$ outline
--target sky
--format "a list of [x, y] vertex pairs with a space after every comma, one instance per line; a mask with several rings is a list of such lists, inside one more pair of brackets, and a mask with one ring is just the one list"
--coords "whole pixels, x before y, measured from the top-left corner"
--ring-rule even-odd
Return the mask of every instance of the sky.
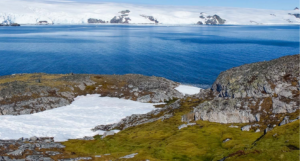
[[[104, 2], [116, 2], [123, 3], [140, 4], [161, 5], [174, 5], [195, 6], [209, 6], [228, 7], [251, 8], [265, 9], [286, 10], [291, 10], [295, 8], [295, 7], [299, 7], [299, 0], [141, 0], [90, 0], [64, 0], [66, 1], [87, 2], [99, 3]], [[55, 1], [60, 1], [58, 0], [52, 0]]]

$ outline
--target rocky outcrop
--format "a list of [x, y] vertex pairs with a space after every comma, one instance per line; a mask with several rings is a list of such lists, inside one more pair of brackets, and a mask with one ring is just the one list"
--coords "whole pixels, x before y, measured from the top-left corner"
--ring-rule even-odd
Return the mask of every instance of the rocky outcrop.
[[300, 14], [298, 12], [297, 14], [293, 14], [296, 18], [300, 18]]
[[248, 123], [256, 121], [254, 114], [252, 114], [250, 109], [249, 107], [244, 105], [244, 106], [241, 105], [244, 100], [239, 99], [225, 99], [219, 98], [211, 101], [208, 101], [201, 104], [194, 109], [195, 116], [195, 120], [203, 120], [212, 122], [227, 123]]
[[206, 14], [202, 12], [201, 14], [200, 12], [200, 18], [201, 20], [196, 23], [199, 25], [204, 25], [202, 24], [211, 25], [220, 25], [225, 24], [226, 20], [221, 18], [219, 15], [212, 15], [214, 16], [206, 15]]
[[99, 130], [108, 131], [115, 129], [123, 130], [127, 128], [132, 127], [143, 124], [148, 123], [154, 122], [158, 120], [163, 120], [171, 118], [173, 116], [172, 111], [175, 109], [179, 108], [180, 106], [179, 100], [171, 104], [162, 108], [154, 110], [146, 114], [135, 114], [127, 117], [121, 120], [120, 122], [112, 124], [106, 125], [101, 125], [97, 126], [93, 129], [91, 130], [95, 131]]
[[121, 15], [113, 17], [110, 21], [110, 23], [119, 23], [128, 24], [131, 20], [129, 16], [130, 11], [129, 10], [125, 10], [123, 11], [118, 12], [121, 14]]
[[[274, 60], [249, 64], [230, 69], [220, 74], [210, 89], [215, 98], [204, 102], [194, 108], [194, 114], [195, 120], [204, 120], [221, 123], [252, 123], [256, 122], [262, 125], [262, 127], [279, 124], [281, 118], [287, 115], [296, 113], [299, 109], [300, 80], [299, 73], [299, 55], [295, 55], [291, 56], [286, 56]], [[280, 124], [286, 124], [285, 120]]]
[[140, 15], [140, 16], [150, 20], [151, 21], [156, 23], [154, 24], [158, 24], [160, 22], [152, 16], [142, 15]]
[[[50, 137], [31, 137], [30, 139], [26, 138], [21, 138], [17, 140], [0, 140], [0, 155], [1, 153], [0, 160], [6, 161], [13, 160], [15, 159], [13, 158], [25, 158], [26, 161], [29, 160], [47, 160], [52, 161], [53, 159], [49, 157], [49, 155], [51, 156], [60, 155], [65, 147], [65, 146], [59, 143], [54, 143], [54, 138]], [[44, 154], [43, 151], [47, 151]], [[59, 151], [61, 152], [56, 152]]]
[[88, 23], [108, 23], [106, 21], [99, 19], [89, 18], [88, 21]]
[[141, 75], [136, 75], [132, 74], [120, 76], [116, 75], [109, 76], [99, 75], [82, 75], [78, 74], [60, 75], [36, 74], [28, 75], [13, 75], [0, 77], [0, 115], [15, 115], [30, 114], [68, 105], [74, 100], [74, 98], [80, 95], [93, 94], [99, 94], [103, 97], [116, 97], [125, 99], [129, 99], [141, 102], [151, 102], [156, 103], [163, 102], [183, 97], [183, 95], [174, 89], [180, 84], [163, 78], [157, 77], [149, 77]]
[[295, 98], [298, 94], [300, 86], [299, 67], [299, 55], [294, 55], [292, 56], [287, 56], [277, 59], [271, 61], [249, 64], [234, 68], [221, 73], [215, 82], [212, 87], [213, 92], [220, 97], [225, 98], [242, 98], [255, 97], [253, 98], [271, 97], [275, 100], [281, 100], [285, 102], [289, 102], [294, 101], [299, 103]]

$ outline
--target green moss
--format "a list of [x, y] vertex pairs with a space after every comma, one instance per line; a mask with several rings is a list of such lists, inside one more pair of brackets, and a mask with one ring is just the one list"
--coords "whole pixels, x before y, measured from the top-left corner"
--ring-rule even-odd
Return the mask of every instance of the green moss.
[[261, 139], [250, 149], [244, 151], [244, 155], [242, 155], [238, 156], [238, 155], [231, 157], [225, 160], [243, 161], [252, 160], [258, 160], [289, 161], [295, 161], [300, 159], [299, 146], [299, 132], [300, 122], [299, 120], [292, 123], [278, 127], [274, 128], [273, 130], [269, 132]]
[[[192, 109], [193, 105], [202, 100], [194, 100], [191, 102], [184, 101], [182, 108], [174, 111], [175, 116], [167, 120], [144, 124], [136, 127], [132, 127], [122, 131], [116, 135], [107, 137], [102, 140], [100, 136], [96, 136], [94, 141], [71, 140], [63, 144], [66, 145], [66, 151], [72, 152], [83, 155], [102, 155], [108, 153], [112, 154], [103, 158], [98, 158], [98, 160], [115, 159], [133, 153], [140, 153], [132, 160], [140, 160], [144, 159], [157, 160], [218, 160], [236, 151], [250, 148], [253, 142], [262, 135], [261, 133], [247, 132], [243, 132], [239, 129], [231, 128], [227, 125], [202, 121], [196, 121], [197, 125], [178, 130], [178, 126], [182, 124], [181, 117]], [[231, 138], [232, 140], [225, 143], [222, 141], [227, 138]]]

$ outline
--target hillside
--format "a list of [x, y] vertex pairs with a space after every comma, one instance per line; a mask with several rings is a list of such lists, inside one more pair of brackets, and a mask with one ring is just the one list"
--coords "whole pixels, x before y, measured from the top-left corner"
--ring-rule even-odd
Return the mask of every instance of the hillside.
[[291, 24], [300, 24], [299, 14], [299, 10], [270, 10], [256, 9], [220, 7], [203, 7], [181, 6], [163, 6], [145, 5], [129, 4], [107, 3], [85, 3], [65, 2], [45, 1], [7, 0], [1, 0], [0, 4], [1, 8], [0, 15], [0, 23], [9, 24], [9, 23], [28, 24], [85, 24], [89, 23], [112, 24], [147, 24], [186, 25], [190, 24], [207, 25], [216, 25], [220, 24], [237, 25], [258, 25]]
[[[299, 129], [300, 125], [299, 106], [300, 79], [299, 74], [299, 55], [291, 55], [268, 61], [248, 64], [222, 72], [210, 89], [201, 89], [198, 94], [190, 95], [183, 95], [174, 89], [180, 84], [172, 81], [157, 77], [149, 77], [138, 75], [109, 76], [103, 75], [78, 75], [74, 74], [64, 75], [32, 74], [5, 76], [0, 78], [1, 96], [8, 95], [13, 96], [7, 99], [3, 98], [1, 103], [9, 106], [19, 104], [15, 101], [28, 101], [33, 96], [38, 97], [48, 97], [52, 93], [51, 97], [68, 99], [62, 93], [67, 92], [71, 95], [70, 100], [76, 95], [89, 94], [100, 94], [111, 97], [120, 97], [142, 102], [164, 102], [165, 104], [157, 105], [157, 109], [145, 114], [135, 114], [127, 117], [116, 123], [96, 126], [93, 131], [106, 130], [104, 134], [78, 139], [72, 139], [68, 141], [59, 143], [48, 137], [40, 137], [22, 138], [18, 140], [0, 140], [0, 160], [18, 159], [27, 158], [27, 160], [34, 158], [45, 160], [71, 160], [109, 160], [199, 160], [203, 161], [232, 160], [277, 160], [290, 161], [299, 160]], [[31, 97], [23, 97], [24, 92], [22, 89], [32, 89], [32, 91], [43, 93], [39, 89], [49, 90], [54, 88], [56, 92], [45, 93], [41, 96], [33, 92]], [[133, 89], [139, 88], [139, 95], [135, 97]], [[124, 96], [119, 95], [121, 89], [124, 89]], [[114, 130], [122, 130], [116, 134]], [[21, 87], [15, 88], [20, 83]]]

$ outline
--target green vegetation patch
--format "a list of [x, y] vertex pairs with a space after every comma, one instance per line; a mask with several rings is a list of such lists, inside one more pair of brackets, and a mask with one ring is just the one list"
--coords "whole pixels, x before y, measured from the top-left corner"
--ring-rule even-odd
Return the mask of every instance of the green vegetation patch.
[[271, 160], [276, 161], [298, 161], [300, 157], [299, 144], [299, 134], [300, 120], [278, 127], [276, 127], [255, 143], [253, 147], [242, 152], [240, 152], [231, 157], [230, 157], [225, 160], [240, 161], [252, 161], [256, 160], [263, 161]]
[[[251, 148], [253, 142], [259, 138], [263, 133], [243, 132], [238, 128], [229, 128], [230, 125], [228, 125], [203, 121], [197, 121], [195, 126], [191, 126], [178, 130], [178, 126], [182, 125], [181, 116], [191, 111], [193, 107], [201, 101], [195, 99], [192, 101], [184, 101], [181, 108], [173, 111], [175, 116], [169, 119], [141, 125], [124, 130], [113, 136], [109, 136], [103, 139], [99, 136], [96, 136], [94, 141], [72, 140], [64, 143], [66, 146], [66, 151], [80, 155], [92, 156], [99, 155], [103, 156], [100, 158], [93, 158], [97, 160], [117, 159], [123, 156], [134, 153], [140, 153], [130, 160], [147, 160], [145, 159], [155, 160], [218, 160], [226, 156], [239, 150], [243, 150]], [[228, 138], [232, 139], [230, 141], [223, 143], [223, 141]], [[105, 156], [103, 154], [111, 154]]]

